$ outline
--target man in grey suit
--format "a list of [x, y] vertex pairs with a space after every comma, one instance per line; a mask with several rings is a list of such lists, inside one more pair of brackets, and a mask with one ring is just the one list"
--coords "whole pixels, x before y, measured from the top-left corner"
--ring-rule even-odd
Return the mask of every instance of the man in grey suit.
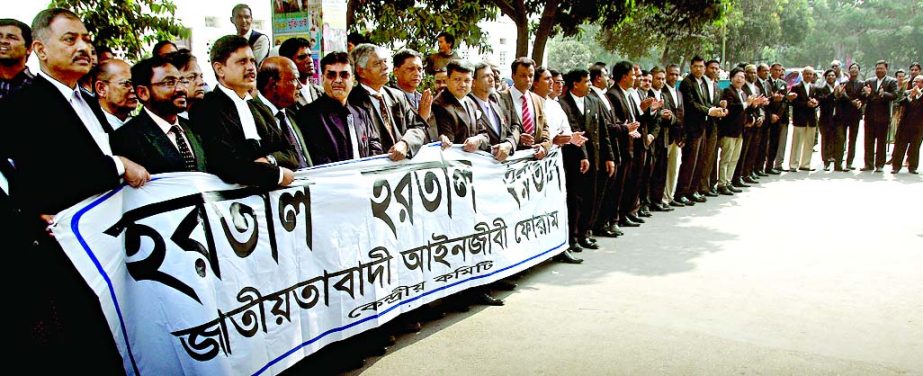
[[475, 121], [478, 134], [469, 145], [466, 141], [465, 150], [470, 152], [478, 149], [490, 152], [496, 160], [503, 161], [514, 151], [519, 139], [521, 127], [517, 118], [508, 112], [501, 111], [496, 99], [493, 72], [490, 65], [486, 63], [479, 63], [475, 66], [474, 79], [472, 86], [472, 90], [469, 96], [476, 105], [476, 117]]
[[888, 70], [888, 63], [882, 59], [876, 62], [875, 73], [876, 77], [867, 80], [861, 95], [865, 103], [865, 129], [864, 133], [865, 145], [865, 167], [860, 171], [870, 171], [874, 168], [875, 172], [882, 172], [886, 159], [886, 139], [891, 117], [891, 102], [896, 99], [897, 83], [893, 77], [887, 76]]

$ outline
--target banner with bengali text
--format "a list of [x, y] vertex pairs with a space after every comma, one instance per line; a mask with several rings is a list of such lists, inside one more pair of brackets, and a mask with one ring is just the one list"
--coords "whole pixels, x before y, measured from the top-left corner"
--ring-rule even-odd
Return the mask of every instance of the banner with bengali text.
[[422, 304], [518, 273], [563, 251], [567, 244], [567, 216], [564, 172], [559, 150], [542, 160], [534, 160], [529, 152], [520, 152], [501, 164], [484, 152], [466, 153], [457, 146], [444, 150], [427, 144], [414, 159], [393, 163], [385, 155], [298, 171], [295, 186], [269, 191], [228, 184], [211, 175], [199, 173], [160, 174], [140, 189], [122, 187], [87, 200], [59, 214], [53, 232], [87, 283], [97, 294], [128, 374], [155, 375], [277, 374], [326, 345], [376, 327]]

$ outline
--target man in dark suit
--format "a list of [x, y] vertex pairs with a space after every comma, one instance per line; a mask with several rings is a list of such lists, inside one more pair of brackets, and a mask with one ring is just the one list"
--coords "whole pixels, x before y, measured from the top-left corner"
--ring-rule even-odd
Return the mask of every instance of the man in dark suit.
[[815, 74], [812, 67], [806, 67], [802, 72], [802, 83], [794, 86], [791, 91], [798, 95], [792, 102], [793, 132], [789, 168], [790, 172], [805, 171], [815, 171], [810, 166], [817, 123], [817, 108], [819, 104], [816, 89], [814, 85]]
[[268, 113], [264, 117], [274, 119], [271, 123], [283, 136], [289, 148], [293, 150], [297, 159], [299, 169], [314, 166], [299, 126], [294, 119], [295, 115], [292, 109], [296, 106], [298, 95], [301, 85], [297, 79], [298, 73], [295, 63], [286, 57], [278, 56], [268, 57], [261, 65], [257, 77], [257, 86], [259, 91], [253, 101], [258, 104], [260, 108]]
[[495, 91], [493, 72], [490, 65], [486, 63], [478, 63], [475, 67], [474, 79], [471, 92], [469, 96], [477, 106], [476, 127], [480, 133], [471, 143], [465, 145], [465, 150], [470, 152], [478, 141], [477, 149], [489, 152], [499, 161], [503, 161], [514, 151], [519, 139], [520, 125], [517, 118], [512, 114], [501, 110], [497, 102]]
[[507, 90], [499, 93], [501, 110], [516, 114], [522, 124], [522, 131], [520, 135], [519, 150], [532, 148], [536, 150], [535, 157], [540, 160], [550, 149], [552, 142], [547, 123], [545, 119], [543, 105], [544, 101], [530, 90], [534, 80], [535, 70], [535, 63], [531, 58], [521, 57], [513, 61], [511, 65], [512, 78], [514, 85]]
[[421, 55], [416, 51], [409, 49], [402, 49], [393, 55], [393, 65], [395, 81], [394, 87], [402, 92], [411, 106], [424, 121], [427, 121], [427, 138], [426, 142], [431, 142], [436, 140], [438, 131], [436, 127], [429, 122], [431, 118], [431, 107], [434, 96], [432, 90], [426, 89], [421, 92], [418, 89], [423, 80], [423, 74], [424, 70]]
[[875, 172], [882, 172], [885, 161], [887, 133], [891, 118], [891, 102], [896, 99], [897, 83], [893, 77], [887, 76], [888, 70], [888, 63], [880, 59], [876, 64], [875, 71], [876, 77], [867, 79], [861, 95], [865, 103], [865, 129], [864, 133], [865, 159], [865, 166], [861, 171], [869, 171], [874, 168]]
[[923, 141], [923, 76], [918, 75], [913, 78], [912, 87], [905, 91], [905, 95], [900, 103], [903, 107], [903, 115], [895, 136], [895, 147], [892, 156], [892, 173], [898, 173], [902, 166], [906, 151], [908, 162], [909, 172], [916, 175], [919, 164], [919, 157], [921, 145]]
[[304, 108], [300, 109], [296, 115], [296, 120], [305, 138], [305, 142], [314, 165], [320, 165], [381, 154], [382, 150], [377, 131], [372, 125], [368, 112], [348, 103], [348, 97], [351, 90], [355, 90], [351, 66], [348, 55], [344, 52], [330, 52], [321, 61], [324, 95]]
[[349, 100], [352, 105], [365, 109], [368, 113], [379, 135], [383, 150], [387, 151], [393, 161], [401, 160], [415, 154], [426, 140], [426, 124], [399, 90], [386, 86], [389, 79], [391, 61], [388, 50], [372, 44], [360, 44], [351, 51], [350, 55], [359, 85], [350, 92]]
[[664, 135], [664, 141], [667, 149], [666, 153], [667, 165], [666, 179], [664, 184], [663, 201], [671, 207], [681, 207], [686, 206], [675, 200], [675, 194], [680, 166], [682, 149], [685, 144], [685, 135], [683, 127], [684, 114], [683, 109], [683, 99], [677, 86], [680, 76], [680, 68], [675, 64], [669, 64], [666, 69], [666, 81], [663, 90], [664, 108], [670, 111], [675, 119]]
[[[740, 154], [733, 172], [733, 178], [735, 185], [752, 184], [758, 184], [757, 178], [753, 174], [757, 151], [760, 140], [760, 131], [763, 125], [764, 113], [762, 108], [764, 98], [757, 81], [757, 70], [754, 64], [746, 64], [743, 69], [745, 77], [745, 81], [741, 88], [746, 96], [753, 101], [753, 105], [746, 106], [746, 115], [750, 120], [744, 126], [742, 134], [742, 144], [739, 149]], [[722, 99], [727, 101], [726, 93], [722, 92]]]
[[596, 64], [589, 69], [590, 89], [588, 96], [598, 99], [604, 105], [601, 110], [609, 138], [609, 142], [613, 153], [613, 162], [616, 167], [616, 172], [612, 177], [607, 179], [602, 201], [602, 206], [599, 210], [592, 230], [595, 235], [612, 237], [624, 235], [619, 226], [619, 208], [632, 155], [634, 149], [629, 147], [630, 133], [635, 132], [640, 124], [625, 122], [617, 117], [612, 103], [606, 93], [609, 88], [609, 73], [604, 64]]
[[[836, 160], [836, 155], [839, 154], [842, 158], [842, 152], [843, 140], [837, 138], [835, 115], [836, 102], [834, 94], [837, 76], [833, 68], [824, 72], [824, 82], [821, 86], [817, 88], [817, 96], [819, 104], [820, 116], [818, 125], [821, 138], [821, 144], [822, 160], [824, 163], [824, 171], [830, 171], [830, 165], [835, 163], [834, 169], [837, 171], [842, 171], [841, 162]], [[839, 153], [836, 152], [839, 147]]]
[[439, 128], [439, 137], [444, 149], [454, 144], [465, 144], [468, 149], [472, 151], [478, 148], [480, 138], [475, 137], [479, 132], [476, 121], [477, 106], [469, 96], [473, 80], [474, 67], [471, 63], [461, 60], [455, 60], [448, 63], [446, 67], [448, 76], [448, 84], [445, 90], [439, 93], [434, 100], [433, 107], [433, 117]]
[[634, 86], [635, 77], [632, 63], [624, 60], [613, 65], [612, 77], [616, 84], [606, 93], [616, 118], [627, 124], [637, 124], [635, 130], [628, 133], [628, 143], [624, 146], [630, 149], [630, 162], [620, 164], [625, 176], [622, 188], [621, 199], [618, 206], [619, 226], [624, 227], [636, 227], [643, 222], [636, 214], [639, 208], [640, 186], [640, 179], [646, 154], [641, 138], [647, 133], [646, 124], [650, 116], [645, 105], [650, 106], [654, 99], [646, 99], [642, 101], [640, 111], [639, 106], [630, 96], [629, 92]]
[[769, 106], [770, 136], [770, 141], [768, 146], [767, 161], [767, 166], [771, 174], [778, 174], [784, 169], [782, 165], [786, 149], [789, 124], [789, 108], [791, 103], [798, 95], [793, 92], [789, 92], [787, 85], [784, 79], [784, 67], [778, 63], [774, 63], [770, 69], [772, 81], [772, 100]]
[[[834, 93], [837, 103], [836, 111], [837, 115], [836, 119], [837, 123], [836, 131], [839, 139], [844, 140], [846, 149], [845, 170], [850, 171], [854, 169], [852, 165], [856, 154], [856, 145], [859, 128], [859, 123], [862, 117], [862, 108], [863, 104], [861, 99], [864, 83], [858, 79], [861, 68], [856, 62], [849, 65], [849, 77], [847, 81], [838, 85], [835, 89]], [[843, 156], [842, 149], [839, 154], [835, 156], [835, 159], [842, 160]]]
[[737, 167], [739, 159], [742, 155], [743, 141], [743, 136], [745, 129], [749, 124], [752, 128], [753, 119], [751, 109], [757, 97], [748, 95], [743, 89], [746, 85], [745, 70], [738, 67], [731, 70], [728, 74], [732, 85], [723, 90], [721, 98], [726, 103], [727, 115], [720, 120], [718, 127], [720, 155], [718, 169], [719, 178], [718, 189], [719, 194], [730, 195], [741, 192], [738, 187], [733, 186], [731, 181]]
[[[753, 164], [754, 173], [758, 176], [767, 176], [772, 173], [771, 168], [771, 164], [767, 162], [769, 153], [770, 133], [772, 126], [770, 123], [771, 114], [770, 110], [772, 94], [772, 82], [769, 76], [770, 68], [767, 64], [759, 64], [757, 67], [757, 86], [761, 94], [765, 97], [767, 102], [762, 108], [764, 119], [761, 127], [759, 127], [760, 138], [756, 150], [755, 160]], [[766, 167], [768, 164], [770, 168]]]
[[[113, 338], [103, 316], [95, 293], [89, 288], [53, 237], [49, 236], [46, 229], [54, 220], [53, 215], [89, 197], [116, 187], [123, 181], [134, 187], [141, 186], [151, 178], [147, 170], [125, 157], [113, 154], [108, 139], [110, 129], [96, 100], [82, 92], [77, 81], [89, 72], [91, 65], [91, 41], [87, 29], [74, 13], [59, 7], [40, 11], [33, 21], [33, 51], [38, 58], [41, 70], [31, 85], [4, 100], [1, 109], [8, 134], [1, 140], [0, 155], [12, 158], [16, 167], [15, 180], [10, 180], [9, 195], [16, 198], [21, 207], [25, 229], [21, 234], [31, 246], [24, 253], [31, 260], [23, 265], [40, 265], [18, 282], [31, 289], [29, 300], [18, 302], [18, 309], [29, 314], [25, 338], [15, 338], [14, 343], [29, 355], [30, 373], [49, 374], [65, 371], [99, 374], [116, 374], [124, 372]], [[51, 171], [59, 183], [49, 183], [49, 175]]]
[[568, 206], [570, 230], [570, 251], [579, 251], [583, 248], [598, 249], [598, 245], [590, 241], [588, 232], [596, 220], [604, 195], [608, 193], [605, 189], [607, 180], [615, 174], [616, 168], [606, 121], [603, 112], [605, 108], [602, 102], [594, 97], [589, 96], [590, 88], [589, 71], [580, 69], [568, 72], [565, 76], [565, 85], [570, 91], [559, 99], [559, 103], [566, 116], [572, 132], [583, 132], [587, 140], [581, 146], [566, 144], [562, 146], [567, 186]]
[[268, 125], [271, 119], [266, 119], [253, 102], [250, 92], [256, 88], [256, 60], [246, 39], [239, 36], [229, 35], [218, 39], [213, 45], [210, 54], [211, 64], [219, 82], [213, 91], [207, 93], [201, 104], [191, 115], [191, 120], [202, 139], [208, 161], [209, 171], [232, 183], [270, 188], [290, 185], [294, 178], [292, 170], [298, 167], [297, 157], [276, 128]]
[[[698, 187], [693, 189], [692, 200], [699, 202], [706, 202], [706, 196], [714, 197], [718, 195], [716, 190], [717, 180], [718, 142], [717, 126], [719, 119], [710, 117], [705, 124], [703, 146], [698, 155], [699, 159], [697, 162], [699, 175], [695, 178], [698, 182]], [[706, 70], [703, 78], [707, 86], [706, 95], [713, 106], [725, 107], [720, 105], [722, 93], [718, 85], [719, 78], [720, 64], [717, 60], [708, 60], [706, 64]], [[747, 186], [745, 184], [737, 184], [741, 187]]]
[[323, 94], [323, 88], [318, 85], [314, 84], [310, 81], [315, 75], [315, 67], [311, 49], [311, 43], [305, 38], [298, 37], [285, 40], [279, 47], [279, 56], [288, 58], [294, 62], [298, 70], [298, 80], [301, 84], [298, 94], [296, 105], [292, 110], [297, 110], [303, 107], [317, 99]]
[[633, 100], [637, 99], [646, 109], [642, 111], [642, 129], [641, 138], [636, 141], [644, 150], [645, 157], [638, 175], [638, 200], [635, 204], [637, 216], [642, 217], [651, 217], [650, 181], [656, 159], [654, 142], [660, 131], [661, 109], [664, 102], [652, 93], [653, 74], [649, 71], [643, 69], [639, 78], [640, 84], [635, 89], [636, 97], [632, 96]]
[[206, 172], [206, 158], [200, 139], [191, 129], [189, 122], [177, 115], [186, 109], [188, 81], [182, 76], [179, 70], [164, 58], [155, 57], [140, 61], [131, 68], [132, 80], [137, 94], [144, 107], [140, 114], [115, 131], [111, 139], [112, 148], [114, 152], [128, 157], [142, 165], [152, 173], [158, 173], [188, 171]]
[[675, 196], [675, 200], [685, 205], [694, 205], [696, 201], [701, 201], [704, 197], [698, 194], [699, 180], [695, 179], [701, 174], [703, 166], [700, 162], [699, 154], [703, 153], [705, 129], [710, 125], [711, 117], [720, 117], [725, 114], [726, 110], [714, 105], [708, 93], [709, 89], [704, 77], [705, 69], [705, 60], [696, 55], [691, 61], [690, 74], [686, 76], [680, 84], [680, 93], [683, 99], [685, 142], [682, 152], [682, 158]]
[[648, 195], [650, 202], [650, 210], [665, 212], [675, 210], [663, 201], [664, 194], [667, 177], [668, 148], [672, 143], [670, 136], [671, 130], [679, 122], [673, 112], [676, 107], [670, 93], [665, 86], [666, 72], [657, 66], [651, 70], [652, 83], [648, 96], [663, 103], [663, 107], [659, 110], [653, 118], [656, 126], [652, 127], [650, 144], [652, 157], [652, 167]]

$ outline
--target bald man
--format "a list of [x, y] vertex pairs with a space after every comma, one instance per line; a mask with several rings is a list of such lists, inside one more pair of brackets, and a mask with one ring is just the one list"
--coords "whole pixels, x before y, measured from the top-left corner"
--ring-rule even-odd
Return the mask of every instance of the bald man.
[[130, 114], [138, 107], [138, 100], [131, 79], [131, 66], [123, 60], [111, 59], [101, 63], [94, 68], [94, 82], [93, 87], [97, 98], [108, 122], [115, 131], [130, 120]]
[[298, 100], [298, 94], [302, 87], [299, 77], [299, 72], [296, 63], [287, 57], [279, 56], [265, 58], [257, 75], [257, 87], [259, 91], [253, 101], [258, 104], [260, 109], [264, 111], [264, 117], [271, 120], [284, 137], [289, 147], [295, 151], [298, 163], [298, 169], [313, 166], [300, 128], [295, 121], [294, 107]]

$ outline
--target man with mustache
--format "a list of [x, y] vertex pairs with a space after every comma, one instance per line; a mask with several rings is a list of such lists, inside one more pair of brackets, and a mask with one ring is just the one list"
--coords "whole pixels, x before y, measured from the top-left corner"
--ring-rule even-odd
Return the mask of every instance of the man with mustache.
[[27, 259], [22, 264], [42, 266], [20, 276], [20, 282], [31, 287], [28, 296], [17, 300], [23, 323], [14, 326], [17, 351], [27, 352], [31, 372], [42, 374], [59, 373], [58, 367], [67, 367], [68, 372], [103, 374], [123, 373], [122, 362], [100, 308], [98, 298], [80, 276], [55, 239], [48, 234], [48, 226], [54, 223], [53, 215], [89, 197], [116, 187], [123, 181], [135, 188], [150, 180], [149, 171], [127, 158], [113, 153], [109, 141], [109, 126], [96, 100], [80, 90], [76, 82], [91, 69], [91, 39], [85, 26], [73, 12], [57, 7], [38, 12], [32, 24], [33, 36], [32, 50], [37, 56], [41, 69], [31, 86], [24, 88], [8, 99], [0, 110], [6, 120], [8, 134], [3, 137], [1, 150], [16, 163], [16, 179], [11, 181], [9, 194], [21, 204], [25, 223], [22, 235], [30, 246], [19, 256]]
[[206, 94], [202, 102], [191, 115], [191, 120], [202, 139], [205, 152], [208, 157], [208, 170], [228, 182], [270, 188], [290, 185], [294, 179], [292, 170], [298, 167], [297, 157], [276, 128], [266, 125], [273, 120], [265, 118], [253, 102], [250, 92], [256, 88], [256, 60], [246, 39], [239, 36], [229, 35], [220, 38], [213, 44], [210, 54], [210, 61], [219, 83], [214, 90]]
[[23, 22], [13, 19], [0, 19], [0, 99], [7, 97], [22, 88], [31, 84], [34, 76], [25, 65], [31, 53], [32, 36], [31, 28]]
[[359, 85], [349, 93], [349, 101], [352, 105], [362, 108], [369, 113], [373, 126], [377, 130], [383, 150], [386, 150], [392, 160], [397, 161], [413, 156], [426, 140], [426, 124], [407, 100], [403, 93], [396, 89], [386, 86], [390, 77], [391, 65], [390, 54], [387, 49], [371, 44], [361, 44], [354, 48], [350, 55]]
[[353, 88], [354, 82], [351, 65], [347, 53], [334, 51], [326, 55], [320, 62], [323, 80], [324, 95], [297, 112], [296, 119], [305, 138], [306, 146], [315, 165], [320, 165], [382, 154], [382, 148], [377, 131], [372, 125], [369, 113], [348, 103], [349, 92], [362, 88]]
[[294, 114], [292, 110], [295, 106], [297, 99], [297, 94], [301, 88], [301, 84], [298, 78], [298, 70], [295, 63], [286, 57], [278, 56], [274, 56], [266, 58], [260, 68], [257, 78], [258, 93], [253, 101], [259, 104], [275, 122], [271, 123], [283, 134], [288, 145], [296, 154], [299, 169], [314, 166], [305, 144], [303, 135], [294, 119]]
[[166, 58], [154, 57], [139, 62], [131, 68], [131, 75], [138, 97], [143, 104], [143, 110], [113, 134], [111, 142], [115, 152], [133, 159], [153, 173], [192, 171], [204, 172], [206, 168], [205, 155], [200, 139], [191, 129], [189, 121], [177, 115], [186, 109], [188, 83], [177, 68]]
[[95, 77], [93, 86], [100, 105], [108, 122], [115, 131], [131, 119], [130, 114], [137, 108], [138, 99], [134, 90], [130, 65], [122, 60], [110, 59], [96, 66], [91, 74]]

